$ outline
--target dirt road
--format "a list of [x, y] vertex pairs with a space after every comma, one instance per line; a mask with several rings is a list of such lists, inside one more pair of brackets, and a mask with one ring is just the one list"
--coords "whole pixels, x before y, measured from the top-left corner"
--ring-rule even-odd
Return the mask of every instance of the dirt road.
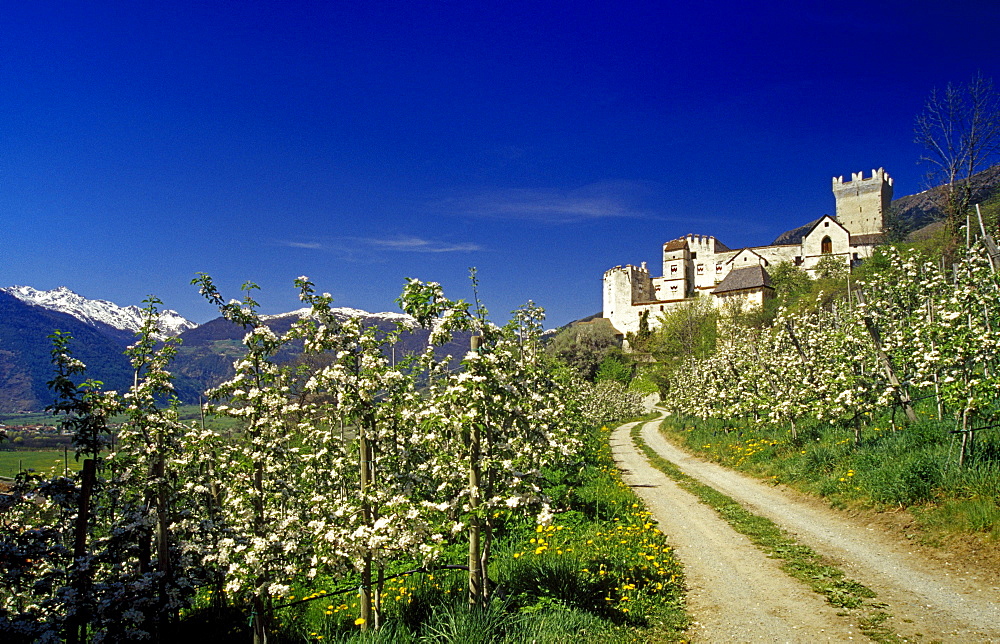
[[[611, 434], [612, 450], [628, 484], [644, 499], [684, 564], [689, 588], [689, 609], [697, 623], [690, 633], [695, 642], [833, 642], [866, 641], [857, 626], [801, 583], [786, 575], [780, 568], [706, 506], [650, 465], [632, 444], [629, 432], [634, 424], [626, 424]], [[873, 589], [893, 616], [890, 625], [896, 633], [913, 641], [1000, 642], [1000, 590], [971, 571], [957, 571], [913, 554], [907, 544], [854, 523], [835, 511], [687, 454], [665, 440], [658, 431], [659, 420], [648, 422], [641, 432], [646, 443], [689, 475], [735, 499], [752, 512], [767, 517], [794, 535], [796, 539], [833, 560], [849, 577]]]

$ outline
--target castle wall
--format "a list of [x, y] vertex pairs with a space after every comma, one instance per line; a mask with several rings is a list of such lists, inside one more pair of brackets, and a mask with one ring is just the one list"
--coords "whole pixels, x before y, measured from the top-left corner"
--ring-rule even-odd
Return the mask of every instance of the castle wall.
[[717, 283], [721, 281], [728, 272], [727, 261], [739, 252], [731, 250], [712, 236], [694, 235], [689, 235], [685, 237], [691, 252], [690, 268], [692, 275], [692, 283], [694, 292], [713, 289]]
[[752, 249], [768, 261], [770, 267], [782, 262], [788, 262], [794, 265], [801, 262], [801, 256], [802, 250], [800, 245], [784, 245], [780, 246], [756, 247]]
[[[891, 177], [881, 167], [866, 179], [861, 172], [852, 174], [851, 181], [845, 182], [842, 177], [832, 179], [836, 203], [836, 218], [821, 218], [799, 244], [759, 247], [731, 250], [712, 236], [691, 234], [664, 244], [662, 248], [662, 277], [651, 278], [644, 262], [640, 267], [618, 266], [604, 274], [604, 316], [622, 333], [638, 331], [641, 315], [648, 310], [650, 326], [655, 327], [660, 313], [694, 297], [712, 297], [715, 305], [721, 306], [724, 301], [741, 301], [760, 305], [768, 295], [764, 290], [743, 293], [738, 296], [710, 293], [734, 270], [755, 265], [770, 267], [788, 261], [812, 274], [819, 261], [826, 255], [836, 257], [847, 266], [871, 256], [884, 228], [884, 220], [893, 192]], [[825, 248], [824, 238], [829, 238]]]
[[663, 244], [663, 272], [659, 282], [654, 283], [653, 299], [674, 299], [687, 296], [690, 290], [692, 273], [690, 261], [690, 253], [687, 247], [681, 247], [673, 241]]
[[670, 301], [682, 299], [688, 296], [688, 280], [684, 277], [676, 278], [672, 279], [665, 276], [664, 277], [652, 278], [653, 294], [652, 299], [656, 301]]
[[[728, 306], [735, 306], [738, 304], [742, 308], [749, 306], [762, 306], [768, 297], [768, 295], [763, 288], [757, 288], [748, 290], [723, 293], [713, 297], [713, 303], [716, 308], [724, 308]], [[771, 296], [773, 298], [773, 289]]]

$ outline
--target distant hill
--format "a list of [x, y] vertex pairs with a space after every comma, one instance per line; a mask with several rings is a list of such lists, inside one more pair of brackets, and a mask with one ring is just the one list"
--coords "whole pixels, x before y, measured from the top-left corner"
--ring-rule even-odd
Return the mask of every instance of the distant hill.
[[[908, 235], [945, 218], [940, 206], [944, 200], [945, 186], [940, 186], [922, 192], [897, 199], [892, 202], [893, 214], [898, 233]], [[1000, 163], [972, 176], [973, 196], [973, 203], [984, 203], [1000, 195]]]
[[[242, 340], [246, 333], [244, 329], [222, 318], [216, 318], [196, 328], [184, 332], [179, 337], [182, 343], [171, 369], [175, 377], [175, 386], [178, 395], [184, 402], [197, 402], [199, 395], [209, 388], [217, 386], [234, 375], [233, 363], [243, 352]], [[430, 331], [416, 328], [410, 319], [409, 330], [402, 333], [396, 347], [385, 349], [386, 357], [400, 361], [408, 355], [422, 353], [426, 346]], [[354, 316], [361, 318], [363, 326], [378, 328], [383, 334], [395, 330], [397, 320], [403, 321], [406, 316], [393, 313], [370, 313], [355, 309], [340, 309], [335, 311], [342, 317]], [[471, 333], [466, 332], [455, 333], [452, 342], [438, 349], [439, 358], [449, 354], [459, 361], [469, 349]], [[276, 334], [286, 333], [300, 316], [301, 311], [266, 317], [265, 322]], [[301, 353], [300, 346], [289, 346], [276, 357], [277, 362], [286, 362], [296, 359]]]

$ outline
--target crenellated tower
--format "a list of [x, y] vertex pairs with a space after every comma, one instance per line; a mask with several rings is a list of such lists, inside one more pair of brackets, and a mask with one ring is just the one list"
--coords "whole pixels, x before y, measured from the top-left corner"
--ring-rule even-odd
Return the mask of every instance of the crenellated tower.
[[883, 234], [885, 227], [885, 220], [893, 195], [893, 180], [883, 168], [872, 170], [872, 177], [863, 178], [863, 172], [852, 173], [851, 181], [845, 182], [843, 176], [832, 178], [832, 188], [836, 201], [836, 220], [853, 235]]
[[629, 324], [619, 324], [624, 318], [632, 316], [631, 309], [636, 303], [649, 302], [653, 297], [653, 288], [648, 268], [644, 261], [640, 267], [630, 265], [618, 266], [605, 272], [603, 280], [604, 285], [603, 302], [603, 316], [612, 320], [613, 324], [620, 330], [627, 328]]

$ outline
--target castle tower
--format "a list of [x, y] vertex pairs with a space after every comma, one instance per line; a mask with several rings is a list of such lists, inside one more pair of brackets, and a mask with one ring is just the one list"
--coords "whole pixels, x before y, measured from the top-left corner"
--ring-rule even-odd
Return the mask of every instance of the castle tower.
[[603, 280], [603, 317], [607, 318], [618, 331], [623, 333], [638, 330], [639, 316], [640, 311], [633, 306], [639, 303], [649, 303], [653, 296], [653, 288], [648, 269], [644, 263], [639, 267], [629, 265], [616, 267], [605, 272]]
[[836, 202], [836, 220], [853, 235], [879, 234], [885, 231], [885, 216], [888, 211], [893, 195], [893, 180], [883, 168], [872, 171], [872, 176], [867, 179], [863, 177], [863, 172], [852, 173], [851, 181], [845, 182], [842, 176], [833, 178], [832, 187]]

